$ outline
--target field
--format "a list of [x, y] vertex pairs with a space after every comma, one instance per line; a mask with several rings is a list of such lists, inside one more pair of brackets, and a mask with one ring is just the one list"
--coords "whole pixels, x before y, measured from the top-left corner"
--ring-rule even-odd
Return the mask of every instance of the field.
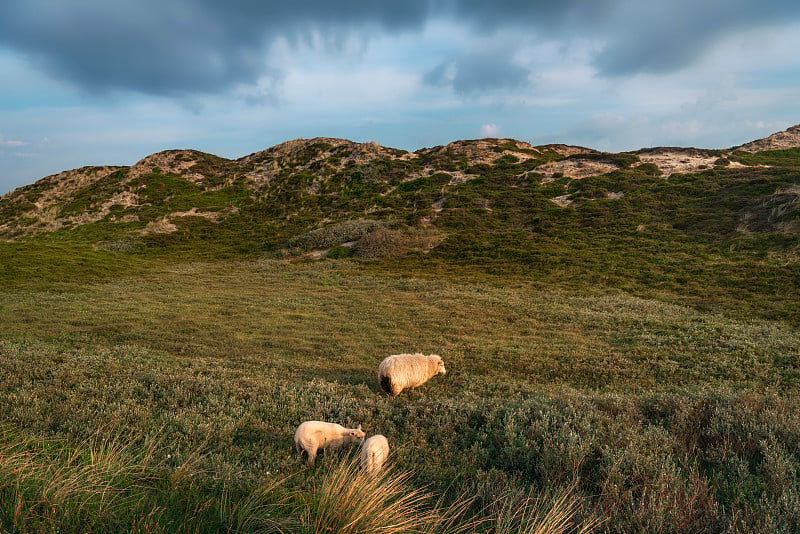
[[[0, 530], [15, 532], [215, 531], [392, 532], [375, 527], [344, 526], [337, 514], [353, 505], [338, 493], [329, 503], [327, 489], [361, 478], [349, 468], [347, 453], [324, 455], [315, 469], [305, 468], [294, 454], [292, 436], [297, 424], [308, 419], [330, 420], [386, 435], [393, 447], [392, 472], [377, 483], [388, 499], [413, 516], [405, 530], [452, 532], [533, 532], [548, 510], [565, 511], [565, 527], [614, 532], [792, 532], [800, 529], [800, 340], [796, 322], [748, 314], [748, 301], [734, 306], [685, 306], [677, 293], [624, 291], [605, 285], [558, 283], [552, 271], [545, 277], [452, 266], [416, 256], [402, 269], [400, 260], [368, 261], [349, 260], [289, 261], [264, 255], [245, 259], [142, 257], [42, 243], [34, 245], [1, 244], [7, 260], [0, 281]], [[379, 392], [375, 369], [385, 355], [412, 351], [441, 354], [449, 373], [392, 400]], [[712, 293], [725, 302], [724, 288], [714, 285]]]

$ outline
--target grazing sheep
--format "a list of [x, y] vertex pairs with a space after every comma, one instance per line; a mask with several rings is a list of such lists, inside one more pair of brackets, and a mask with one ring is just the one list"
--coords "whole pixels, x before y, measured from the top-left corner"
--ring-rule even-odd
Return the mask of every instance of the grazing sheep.
[[373, 472], [379, 470], [387, 459], [389, 452], [389, 446], [387, 438], [380, 434], [372, 436], [362, 443], [361, 464], [368, 472]]
[[401, 354], [389, 356], [382, 361], [378, 368], [378, 376], [382, 390], [394, 396], [398, 395], [402, 390], [409, 387], [413, 389], [423, 384], [436, 374], [445, 374], [446, 370], [441, 357], [437, 355], [424, 355], [420, 353], [414, 354]]
[[360, 425], [354, 429], [348, 429], [338, 424], [319, 421], [306, 421], [298, 426], [294, 437], [297, 453], [302, 456], [303, 451], [307, 454], [309, 464], [313, 466], [316, 455], [319, 449], [328, 450], [334, 450], [354, 442], [363, 442], [365, 435]]

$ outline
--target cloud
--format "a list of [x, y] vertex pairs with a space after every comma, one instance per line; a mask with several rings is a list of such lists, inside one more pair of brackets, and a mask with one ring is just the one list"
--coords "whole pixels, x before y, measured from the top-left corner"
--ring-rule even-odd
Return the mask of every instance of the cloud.
[[[317, 40], [327, 49], [335, 49], [355, 34], [365, 41], [377, 36], [423, 31], [433, 21], [447, 20], [477, 37], [521, 32], [533, 40], [556, 39], [565, 43], [588, 37], [605, 44], [591, 60], [601, 76], [611, 77], [676, 71], [692, 64], [719, 38], [743, 28], [795, 19], [800, 15], [800, 3], [795, 0], [737, 0], [649, 2], [638, 0], [515, 0], [499, 3], [488, 0], [346, 0], [339, 2], [324, 0], [284, 3], [255, 0], [171, 0], [140, 0], [125, 2], [102, 0], [74, 0], [70, 2], [30, 0], [0, 3], [0, 46], [18, 51], [50, 76], [70, 82], [91, 93], [121, 90], [157, 95], [180, 96], [191, 94], [225, 93], [243, 85], [257, 85], [267, 78], [280, 78], [281, 74], [270, 65], [269, 47], [282, 38], [294, 46]], [[435, 69], [426, 74], [428, 85], [451, 85], [454, 91], [463, 94], [525, 85], [528, 73], [512, 61], [495, 54], [461, 54], [454, 57], [452, 51], [439, 57], [439, 67], [449, 63], [457, 66], [451, 80]], [[268, 93], [261, 100], [272, 100]]]
[[689, 101], [682, 104], [680, 108], [682, 112], [693, 114], [710, 111], [722, 104], [730, 102], [734, 102], [737, 100], [735, 83], [732, 77], [727, 77], [715, 85], [706, 89], [704, 93], [693, 101]]
[[671, 73], [696, 64], [718, 40], [750, 28], [756, 28], [797, 19], [800, 14], [800, 3], [793, 0], [764, 0], [757, 2], [745, 0], [698, 2], [691, 0], [674, 0], [670, 2], [641, 2], [637, 0], [619, 0], [614, 7], [615, 12], [609, 19], [609, 26], [602, 33], [608, 45], [595, 57], [594, 63], [602, 77], [629, 76], [642, 73], [659, 74]]
[[442, 87], [450, 86], [456, 74], [457, 64], [452, 61], [444, 61], [423, 75], [423, 82], [426, 84], [431, 86]]
[[16, 140], [6, 140], [0, 135], [0, 148], [4, 148], [19, 147], [24, 146], [28, 143]]
[[442, 14], [447, 14], [458, 20], [462, 20], [474, 27], [485, 32], [493, 32], [500, 28], [534, 28], [541, 32], [548, 33], [568, 27], [585, 27], [601, 23], [612, 10], [613, 5], [619, 3], [619, 0], [511, 0], [500, 3], [490, 0], [463, 0], [440, 3]]
[[446, 12], [455, 19], [484, 33], [503, 33], [509, 30], [522, 30], [535, 40], [556, 39], [566, 44], [586, 37], [606, 44], [593, 55], [592, 62], [599, 76], [611, 78], [641, 74], [666, 74], [682, 70], [695, 64], [719, 40], [747, 29], [785, 24], [800, 19], [800, 3], [795, 0], [713, 0], [702, 2], [694, 0], [672, 0], [668, 2], [656, 2], [637, 0], [552, 0], [495, 2], [478, 0], [444, 2]]
[[560, 138], [566, 142], [596, 149], [609, 151], [630, 150], [653, 145], [656, 139], [653, 122], [646, 116], [636, 114], [600, 113], [578, 121], [572, 125], [562, 134], [554, 137]]
[[494, 138], [499, 137], [500, 132], [500, 128], [496, 124], [490, 123], [489, 124], [485, 124], [481, 127], [480, 132], [480, 136], [483, 138]]
[[529, 82], [529, 71], [513, 62], [508, 52], [503, 51], [483, 52], [465, 55], [443, 62], [424, 74], [423, 80], [427, 85], [442, 87], [451, 87], [457, 94], [468, 95], [499, 89], [516, 89], [527, 86]]
[[400, 3], [359, 1], [335, 2], [315, 0], [286, 4], [253, 0], [232, 0], [224, 3], [213, 0], [138, 0], [134, 2], [116, 2], [105, 0], [76, 0], [66, 3], [43, 0], [31, 0], [24, 2], [0, 2], [0, 45], [20, 51], [52, 76], [69, 81], [90, 92], [128, 90], [157, 95], [180, 95], [226, 91], [240, 84], [255, 84], [270, 71], [267, 59], [267, 47], [281, 36], [295, 43], [309, 40], [316, 31], [328, 36], [328, 44], [354, 30], [375, 27], [386, 32], [421, 27], [428, 11], [427, 1], [416, 0]]

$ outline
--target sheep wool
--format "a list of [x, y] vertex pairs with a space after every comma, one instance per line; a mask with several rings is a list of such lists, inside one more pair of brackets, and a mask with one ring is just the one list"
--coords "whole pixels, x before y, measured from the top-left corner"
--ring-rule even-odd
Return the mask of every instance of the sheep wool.
[[320, 421], [306, 421], [299, 425], [295, 433], [294, 439], [297, 452], [301, 457], [305, 451], [309, 465], [314, 465], [315, 458], [319, 450], [334, 450], [351, 443], [358, 442], [363, 442], [365, 435], [360, 426], [351, 430], [338, 424]]
[[423, 384], [435, 375], [440, 374], [444, 375], [446, 371], [444, 364], [440, 356], [436, 355], [424, 355], [420, 353], [414, 354], [401, 354], [389, 356], [382, 361], [378, 368], [378, 377], [382, 390], [394, 396], [398, 395], [405, 388], [415, 388]]
[[362, 445], [361, 458], [361, 465], [369, 472], [374, 472], [380, 470], [387, 458], [389, 453], [389, 446], [387, 438], [380, 434], [372, 436], [364, 441]]

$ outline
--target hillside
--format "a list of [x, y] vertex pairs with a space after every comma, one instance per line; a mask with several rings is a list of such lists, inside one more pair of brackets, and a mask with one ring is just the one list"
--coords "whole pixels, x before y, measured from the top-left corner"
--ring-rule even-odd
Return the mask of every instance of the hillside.
[[[553, 532], [544, 523], [555, 514], [582, 532], [797, 532], [800, 528], [800, 265], [800, 149], [783, 133], [740, 147], [716, 150], [659, 146], [616, 155], [568, 145], [533, 146], [509, 139], [468, 140], [412, 152], [336, 139], [293, 140], [233, 161], [189, 149], [155, 153], [133, 165], [84, 168], [60, 173], [2, 196], [0, 211], [0, 532], [342, 532], [341, 524], [375, 520], [359, 532], [391, 531], [399, 523], [381, 504], [365, 512], [362, 503], [411, 501], [413, 522], [430, 534]], [[385, 435], [392, 447], [387, 472], [369, 480], [347, 461], [358, 449], [323, 454], [312, 469], [295, 456], [293, 432], [305, 420], [325, 420]], [[448, 372], [394, 398], [382, 393], [375, 372], [385, 355], [415, 351], [442, 355]]]
[[[379, 260], [384, 267], [403, 257], [403, 268], [433, 271], [449, 266], [584, 287], [619, 288], [641, 294], [661, 294], [670, 300], [702, 306], [731, 305], [742, 310], [754, 308], [769, 317], [796, 317], [800, 228], [800, 126], [731, 149], [653, 148], [615, 154], [567, 145], [534, 146], [508, 138], [461, 141], [413, 152], [331, 138], [296, 139], [232, 161], [194, 150], [170, 150], [151, 155], [131, 166], [88, 167], [62, 172], [6, 194], [0, 201], [0, 238], [18, 246], [31, 239], [85, 245], [95, 251], [140, 258], [148, 255], [199, 254], [203, 257], [263, 256], [285, 258], [352, 257]], [[740, 303], [730, 301], [730, 289], [753, 294]]]
[[[271, 210], [282, 203], [289, 216], [312, 210], [326, 218], [347, 218], [349, 209], [364, 206], [368, 214], [406, 216], [402, 208], [442, 210], [449, 193], [457, 193], [459, 186], [476, 178], [503, 177], [505, 182], [492, 185], [563, 192], [546, 185], [559, 180], [564, 193], [580, 187], [574, 181], [617, 173], [659, 175], [666, 179], [675, 173], [689, 174], [717, 168], [754, 170], [767, 165], [750, 162], [746, 154], [800, 148], [800, 125], [769, 137], [727, 150], [703, 150], [688, 148], [654, 148], [613, 155], [575, 146], [551, 145], [536, 147], [510, 139], [489, 139], [456, 142], [412, 153], [371, 143], [363, 144], [333, 138], [296, 139], [233, 161], [193, 150], [170, 150], [147, 156], [132, 166], [83, 167], [53, 175], [4, 195], [0, 207], [0, 238], [13, 239], [100, 222], [117, 224], [120, 232], [136, 230], [139, 234], [176, 232], [174, 221], [186, 217], [200, 217], [219, 223], [240, 210], [258, 203]], [[387, 200], [411, 191], [422, 191], [426, 188], [433, 201], [428, 207]], [[576, 198], [574, 192], [549, 199], [559, 205], [570, 205]], [[330, 203], [344, 209], [324, 209]], [[607, 198], [616, 198], [616, 193], [607, 191]], [[179, 206], [187, 208], [180, 211], [169, 211]]]
[[[514, 158], [532, 168], [537, 164], [591, 151], [575, 147], [557, 146], [534, 148], [527, 144], [509, 140], [461, 141], [412, 153], [371, 144], [361, 144], [339, 139], [317, 138], [292, 140], [234, 161], [192, 150], [171, 150], [147, 156], [131, 167], [88, 167], [62, 172], [7, 194], [3, 198], [1, 236], [10, 239], [99, 222], [124, 223], [139, 222], [143, 234], [165, 231], [160, 223], [187, 216], [187, 212], [168, 211], [171, 206], [186, 205], [193, 215], [219, 221], [249, 204], [287, 204], [286, 209], [292, 211], [291, 202], [298, 211], [308, 208], [309, 197], [332, 197], [370, 193], [383, 197], [390, 196], [398, 185], [445, 172], [450, 174], [441, 191], [479, 176], [476, 166], [490, 166], [502, 156]], [[575, 174], [581, 177], [605, 167], [590, 163], [588, 167], [579, 162]], [[555, 167], [546, 167], [541, 171], [551, 176]], [[323, 209], [326, 216], [334, 213]]]

